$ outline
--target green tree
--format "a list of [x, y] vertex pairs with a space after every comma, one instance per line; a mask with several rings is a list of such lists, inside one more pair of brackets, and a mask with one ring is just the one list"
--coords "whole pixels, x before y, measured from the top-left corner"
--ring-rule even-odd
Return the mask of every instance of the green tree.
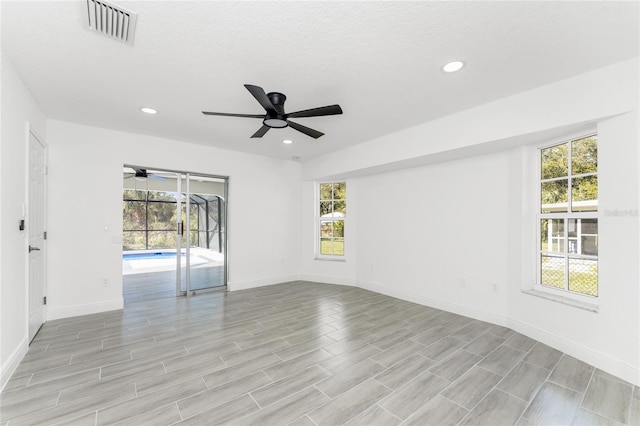
[[[592, 136], [577, 140], [571, 142], [571, 198], [573, 202], [577, 201], [598, 200], [598, 184], [597, 175], [575, 176], [593, 173], [597, 173], [597, 136]], [[569, 185], [569, 142], [541, 150], [541, 179], [552, 179], [541, 184], [541, 204], [555, 204], [568, 203], [569, 199], [568, 189]]]
[[[571, 146], [572, 156], [571, 162], [572, 170], [572, 175], [584, 174], [597, 172], [597, 138], [594, 136], [573, 141]], [[598, 200], [598, 184], [597, 175], [589, 175], [591, 176], [576, 177], [572, 179], [572, 201]]]

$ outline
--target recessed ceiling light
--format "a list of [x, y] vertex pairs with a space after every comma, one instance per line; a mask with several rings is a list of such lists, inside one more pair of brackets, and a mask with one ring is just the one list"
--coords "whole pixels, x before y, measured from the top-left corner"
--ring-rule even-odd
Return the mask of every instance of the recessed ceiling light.
[[446, 64], [442, 67], [442, 70], [447, 73], [452, 73], [458, 71], [464, 67], [465, 63], [462, 61], [456, 60], [458, 61], [453, 61]]
[[145, 113], [150, 114], [156, 114], [157, 112], [158, 111], [154, 109], [149, 107], [141, 107], [140, 110]]
[[292, 140], [284, 139], [286, 140], [281, 141], [285, 144], [292, 144], [293, 142]]

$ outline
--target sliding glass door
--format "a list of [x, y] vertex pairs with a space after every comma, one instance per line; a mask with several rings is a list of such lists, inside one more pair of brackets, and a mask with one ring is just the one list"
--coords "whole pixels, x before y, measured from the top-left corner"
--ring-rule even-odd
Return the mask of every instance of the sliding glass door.
[[226, 181], [213, 177], [186, 173], [179, 176], [180, 187], [180, 218], [178, 227], [180, 236], [178, 240], [180, 245], [179, 250], [184, 254], [179, 269], [179, 281], [180, 285], [178, 291], [182, 294], [193, 293], [197, 291], [226, 286], [226, 269], [225, 265], [226, 237], [225, 233], [226, 225], [226, 205], [225, 201]]
[[226, 219], [227, 179], [222, 177], [154, 169], [148, 169], [135, 166], [125, 166], [124, 172], [123, 223], [123, 280], [125, 301], [145, 300], [178, 295], [190, 295], [196, 292], [225, 287], [227, 282], [226, 253]]

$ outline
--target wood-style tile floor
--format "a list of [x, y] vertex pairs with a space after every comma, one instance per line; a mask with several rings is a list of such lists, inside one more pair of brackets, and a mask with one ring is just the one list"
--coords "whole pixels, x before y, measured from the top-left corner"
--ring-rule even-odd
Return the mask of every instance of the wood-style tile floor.
[[[131, 303], [166, 298], [176, 298], [176, 270], [167, 270], [123, 275], [123, 296], [125, 303]], [[190, 269], [190, 289], [194, 290], [209, 289], [224, 286], [224, 268], [221, 264], [214, 266], [199, 266]]]
[[125, 310], [47, 322], [0, 397], [1, 426], [52, 424], [85, 425], [120, 424], [124, 425], [217, 424], [248, 425], [431, 425], [463, 424], [501, 425], [560, 424], [595, 425], [640, 424], [640, 389], [510, 329], [356, 288], [304, 282], [295, 282], [242, 291], [210, 293], [188, 298], [164, 299], [126, 304]]

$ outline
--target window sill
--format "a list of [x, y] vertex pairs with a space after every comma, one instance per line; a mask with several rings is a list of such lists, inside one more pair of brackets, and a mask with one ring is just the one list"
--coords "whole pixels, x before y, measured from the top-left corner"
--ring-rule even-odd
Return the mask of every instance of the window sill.
[[343, 257], [339, 258], [324, 257], [320, 257], [316, 256], [313, 260], [320, 261], [339, 262], [346, 262], [346, 258]]
[[598, 313], [599, 309], [598, 304], [591, 303], [579, 301], [568, 297], [563, 297], [558, 295], [552, 294], [538, 290], [532, 289], [523, 290], [521, 291], [526, 294], [542, 298], [564, 304], [566, 305], [593, 312]]

